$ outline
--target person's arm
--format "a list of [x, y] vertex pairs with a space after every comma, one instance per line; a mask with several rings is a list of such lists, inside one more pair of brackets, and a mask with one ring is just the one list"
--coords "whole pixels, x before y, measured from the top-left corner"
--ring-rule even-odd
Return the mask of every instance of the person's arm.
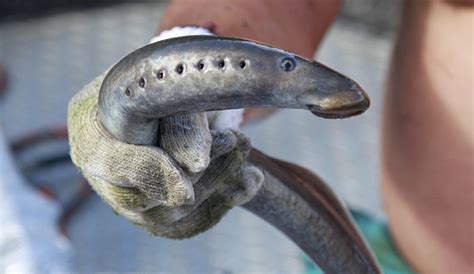
[[232, 36], [255, 40], [285, 49], [312, 59], [315, 51], [327, 29], [333, 21], [340, 5], [340, 0], [295, 0], [290, 3], [285, 0], [231, 0], [225, 1], [203, 0], [173, 0], [170, 4], [164, 14], [159, 30], [163, 30], [178, 26], [188, 25], [209, 26], [215, 26], [214, 30], [218, 35]]
[[[158, 32], [177, 26], [193, 25], [210, 28], [216, 35], [231, 36], [254, 40], [288, 50], [311, 59], [315, 52], [328, 28], [334, 20], [340, 6], [340, 0], [295, 0], [290, 2], [285, 0], [229, 0], [225, 1], [203, 0], [173, 0], [170, 4], [164, 14]], [[274, 111], [273, 109], [250, 109], [245, 110], [244, 117], [244, 123], [249, 120], [264, 116]]]
[[384, 108], [385, 112], [382, 147], [382, 189], [391, 229], [397, 245], [412, 265], [421, 273], [472, 273], [474, 266], [474, 243], [473, 232], [474, 182], [473, 87], [473, 43], [472, 20], [474, 13], [473, 1], [454, 1], [450, 3], [441, 1], [416, 1], [406, 0], [399, 37], [393, 57], [391, 74]]

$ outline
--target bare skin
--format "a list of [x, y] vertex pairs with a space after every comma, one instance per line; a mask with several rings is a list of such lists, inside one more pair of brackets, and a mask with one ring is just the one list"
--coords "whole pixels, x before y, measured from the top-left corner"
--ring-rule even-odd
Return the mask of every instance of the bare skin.
[[[473, 158], [474, 153], [472, 76], [474, 72], [472, 57], [473, 43], [472, 25], [473, 15], [473, 1], [420, 1], [406, 0], [400, 31], [394, 55], [385, 104], [382, 146], [382, 192], [389, 219], [389, 225], [397, 245], [402, 253], [416, 270], [423, 273], [463, 273], [472, 272], [474, 265], [474, 248], [472, 211], [474, 207]], [[290, 6], [286, 0], [235, 0], [223, 1], [201, 0], [173, 0], [164, 16], [160, 30], [182, 25], [194, 25], [215, 27], [214, 31], [221, 35], [242, 37], [274, 45], [297, 53], [307, 57], [311, 57], [337, 13], [341, 1], [327, 0], [296, 0]], [[254, 110], [246, 113], [246, 118], [259, 116], [263, 113]]]
[[421, 273], [471, 273], [474, 269], [474, 222], [472, 213], [474, 208], [474, 179], [473, 89], [473, 23], [474, 7], [439, 2], [406, 1], [402, 24], [393, 58], [385, 104], [382, 145], [382, 189], [391, 230], [397, 245], [409, 262]]

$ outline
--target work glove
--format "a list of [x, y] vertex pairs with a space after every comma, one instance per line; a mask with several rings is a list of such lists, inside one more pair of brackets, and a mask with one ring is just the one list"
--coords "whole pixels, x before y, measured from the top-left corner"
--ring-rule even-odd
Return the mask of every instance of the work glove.
[[[118, 214], [155, 235], [159, 235], [171, 238], [186, 238], [206, 230], [218, 222], [229, 209], [249, 201], [259, 189], [263, 181], [263, 175], [259, 169], [245, 162], [251, 147], [249, 141], [242, 133], [232, 130], [210, 130], [206, 113], [193, 114], [162, 118], [159, 122], [159, 147], [141, 146], [120, 142], [108, 133], [98, 120], [97, 109], [99, 90], [106, 72], [85, 87], [71, 99], [68, 109], [68, 129], [72, 160], [95, 190], [113, 209]], [[212, 120], [218, 120], [219, 113], [212, 112]]]

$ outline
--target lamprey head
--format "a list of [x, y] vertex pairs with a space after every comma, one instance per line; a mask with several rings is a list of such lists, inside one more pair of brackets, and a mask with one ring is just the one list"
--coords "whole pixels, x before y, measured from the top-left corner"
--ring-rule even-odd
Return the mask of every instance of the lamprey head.
[[307, 78], [312, 79], [312, 83], [308, 90], [297, 97], [298, 103], [305, 105], [314, 114], [323, 118], [345, 118], [361, 114], [369, 108], [370, 104], [370, 100], [367, 94], [356, 82], [337, 72], [317, 62], [313, 62], [309, 70]]

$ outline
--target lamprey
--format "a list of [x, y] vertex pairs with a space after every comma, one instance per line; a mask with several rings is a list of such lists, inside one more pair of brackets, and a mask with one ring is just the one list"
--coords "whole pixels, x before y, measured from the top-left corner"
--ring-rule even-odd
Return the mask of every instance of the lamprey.
[[120, 140], [135, 144], [156, 144], [157, 118], [175, 114], [192, 113], [213, 110], [239, 108], [251, 106], [269, 106], [283, 108], [308, 109], [316, 115], [326, 118], [344, 118], [362, 113], [371, 105], [367, 95], [357, 83], [319, 63], [305, 59], [288, 52], [275, 48], [240, 39], [211, 36], [188, 36], [161, 41], [144, 47], [131, 53], [114, 66], [103, 81], [99, 97], [99, 113], [102, 123], [109, 132]]
[[[190, 36], [166, 40], [149, 45], [135, 51], [117, 63], [109, 72], [102, 84], [99, 97], [99, 118], [104, 127], [115, 137], [124, 142], [142, 145], [157, 145], [158, 118], [182, 114], [253, 106], [304, 109], [324, 118], [344, 118], [363, 113], [371, 105], [368, 97], [361, 87], [351, 79], [323, 65], [277, 48], [241, 39], [212, 36]], [[248, 161], [262, 170], [265, 177], [263, 185], [253, 199], [242, 206], [274, 225], [303, 249], [326, 273], [381, 273], [377, 263], [344, 207], [327, 185], [311, 172], [298, 166], [271, 158], [253, 148]]]

